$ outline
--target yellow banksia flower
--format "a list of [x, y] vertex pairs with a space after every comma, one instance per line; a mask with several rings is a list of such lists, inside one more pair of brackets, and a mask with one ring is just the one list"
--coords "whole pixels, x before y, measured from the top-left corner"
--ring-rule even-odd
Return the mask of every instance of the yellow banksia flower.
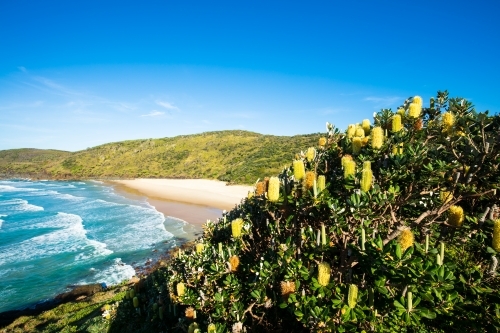
[[314, 147], [309, 147], [307, 150], [306, 155], [306, 159], [310, 162], [312, 162], [314, 159], [316, 155], [316, 151]]
[[402, 128], [402, 122], [401, 115], [397, 114], [392, 117], [392, 132], [399, 132]]
[[204, 249], [204, 244], [200, 243], [196, 244], [196, 252], [198, 253], [202, 253]]
[[231, 222], [232, 235], [234, 238], [238, 238], [241, 237], [241, 233], [243, 225], [243, 219], [241, 218], [237, 218]]
[[324, 147], [326, 145], [327, 141], [328, 140], [324, 137], [321, 137], [318, 142], [318, 144], [320, 147]]
[[404, 228], [401, 232], [398, 241], [403, 252], [408, 248], [414, 245], [414, 236], [410, 228]]
[[371, 170], [371, 161], [364, 161], [363, 164], [363, 169], [366, 169]]
[[212, 323], [208, 325], [207, 332], [210, 333], [216, 333], [216, 325], [213, 323]]
[[356, 126], [355, 124], [351, 124], [349, 125], [348, 126], [347, 133], [347, 137], [350, 139], [354, 137], [356, 132]]
[[259, 196], [265, 193], [267, 189], [266, 188], [266, 183], [265, 181], [261, 181], [257, 183], [256, 186], [255, 194], [258, 196]]
[[348, 155], [344, 155], [341, 159], [341, 164], [344, 169], [345, 167], [346, 160], [347, 161], [351, 161], [353, 160], [352, 156], [347, 154]]
[[280, 192], [279, 193], [280, 187], [280, 183], [278, 177], [271, 177], [269, 181], [268, 192], [268, 200], [272, 202], [274, 202], [278, 201]]
[[445, 204], [453, 200], [453, 193], [449, 191], [444, 191], [444, 190], [440, 192], [440, 199], [443, 204]]
[[186, 307], [185, 313], [185, 317], [192, 320], [193, 319], [195, 319], [195, 309], [192, 307], [188, 307], [187, 309]]
[[494, 251], [500, 252], [500, 219], [498, 219], [494, 221], [493, 232], [492, 247], [496, 250]]
[[352, 151], [354, 155], [356, 155], [360, 153], [362, 146], [362, 139], [359, 137], [354, 137], [352, 140]]
[[409, 107], [408, 116], [412, 118], [419, 118], [421, 113], [422, 107], [423, 106], [416, 103], [410, 103]]
[[443, 115], [442, 121], [443, 127], [443, 131], [449, 133], [451, 132], [455, 123], [455, 119], [454, 115], [450, 112], [445, 112]]
[[349, 285], [348, 296], [348, 304], [349, 308], [353, 309], [356, 306], [357, 302], [358, 293], [358, 289], [357, 285], [353, 284], [351, 284]]
[[365, 136], [364, 138], [363, 136], [361, 143], [362, 143], [362, 147], [363, 147], [367, 146], [370, 139], [370, 137], [369, 136]]
[[234, 255], [229, 259], [230, 267], [232, 268], [230, 268], [232, 272], [236, 272], [240, 263], [239, 257], [235, 255]]
[[326, 177], [323, 175], [319, 175], [317, 181], [317, 187], [319, 192], [323, 191], [325, 189], [326, 185]]
[[294, 177], [296, 181], [298, 181], [302, 180], [305, 176], [305, 169], [304, 164], [302, 160], [295, 160], [293, 161]]
[[372, 130], [372, 135], [371, 133], [372, 141], [372, 148], [375, 149], [379, 149], [382, 147], [384, 139], [384, 133], [382, 128], [380, 127], [374, 127]]
[[329, 264], [324, 262], [322, 263], [320, 263], [318, 267], [318, 283], [322, 286], [326, 286], [329, 284], [331, 272], [331, 268]]
[[351, 160], [347, 160], [344, 165], [344, 178], [348, 178], [349, 175], [355, 175], [356, 164], [355, 161]]
[[315, 172], [311, 171], [307, 171], [306, 174], [304, 182], [304, 187], [309, 190], [313, 188], [315, 179], [316, 179], [316, 175]]
[[401, 116], [402, 119], [405, 115], [406, 113], [406, 112], [404, 108], [400, 108], [397, 110], [397, 114]]
[[413, 103], [415, 103], [419, 105], [420, 105], [421, 108], [423, 104], [423, 101], [421, 97], [419, 96], [414, 96], [413, 99]]
[[176, 287], [177, 291], [177, 296], [182, 297], [185, 293], [185, 286], [183, 282], [179, 282]]
[[281, 289], [281, 295], [285, 297], [289, 297], [288, 296], [296, 291], [296, 287], [295, 282], [291, 281], [281, 281], [280, 285]]
[[355, 136], [358, 137], [363, 138], [365, 136], [365, 132], [363, 128], [361, 127], [357, 127], [359, 128], [356, 128]]
[[362, 170], [361, 185], [361, 189], [364, 193], [365, 192], [369, 191], [372, 185], [373, 175], [372, 170], [370, 169], [364, 169]]
[[370, 121], [369, 119], [365, 119], [362, 121], [362, 125], [361, 125], [364, 131], [366, 137], [370, 132], [371, 126]]
[[247, 198], [247, 199], [251, 199], [254, 195], [254, 192], [252, 191], [248, 191]]
[[448, 224], [456, 227], [460, 227], [463, 225], [464, 219], [464, 215], [463, 208], [459, 206], [454, 205], [449, 208], [448, 223]]

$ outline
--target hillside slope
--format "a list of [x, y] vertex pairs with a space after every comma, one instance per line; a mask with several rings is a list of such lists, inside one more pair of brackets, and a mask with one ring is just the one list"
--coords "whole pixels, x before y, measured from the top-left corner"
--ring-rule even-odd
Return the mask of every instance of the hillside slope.
[[294, 153], [304, 147], [316, 145], [319, 134], [299, 135], [291, 137], [265, 135], [244, 131], [219, 131], [168, 138], [133, 140], [106, 144], [73, 153], [66, 152], [30, 150], [33, 154], [21, 154], [14, 151], [0, 151], [0, 175], [6, 176], [43, 177], [59, 179], [92, 178], [199, 178], [216, 179], [238, 183], [252, 183], [266, 175], [277, 173], [293, 159]]

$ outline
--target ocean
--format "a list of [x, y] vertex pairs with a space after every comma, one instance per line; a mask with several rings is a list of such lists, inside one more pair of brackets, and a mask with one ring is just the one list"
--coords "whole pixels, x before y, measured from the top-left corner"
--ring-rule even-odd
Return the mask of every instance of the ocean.
[[113, 187], [96, 181], [50, 181], [0, 180], [0, 312], [25, 308], [51, 299], [74, 285], [97, 283], [116, 284], [135, 275], [134, 267], [144, 266], [148, 259], [155, 260], [160, 254], [177, 245], [190, 236], [193, 231], [187, 223], [174, 217], [166, 217], [147, 202], [146, 198], [125, 197], [116, 192]]

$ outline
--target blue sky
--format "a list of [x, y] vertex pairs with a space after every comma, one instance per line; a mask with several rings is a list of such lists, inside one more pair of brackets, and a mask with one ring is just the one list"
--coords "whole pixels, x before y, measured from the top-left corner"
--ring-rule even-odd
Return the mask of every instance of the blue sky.
[[500, 112], [499, 90], [500, 4], [496, 1], [302, 1], [174, 1], [17, 1], [0, 1], [0, 149], [31, 147], [76, 151], [108, 142], [142, 138], [168, 137], [216, 130], [241, 129], [267, 134], [288, 135], [323, 132], [327, 120], [343, 130], [349, 123], [361, 121], [382, 108], [397, 108], [408, 96], [419, 95], [426, 101], [439, 90], [449, 89], [451, 96], [470, 98], [479, 111]]

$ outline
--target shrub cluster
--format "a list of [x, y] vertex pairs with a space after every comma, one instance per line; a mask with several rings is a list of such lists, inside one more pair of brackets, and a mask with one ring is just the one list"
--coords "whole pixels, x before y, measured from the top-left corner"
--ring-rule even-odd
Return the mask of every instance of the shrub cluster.
[[375, 114], [373, 124], [366, 119], [342, 132], [327, 122], [327, 134], [319, 140], [318, 145], [296, 155], [293, 164], [276, 177], [257, 182], [253, 193], [217, 222], [208, 221], [196, 247], [186, 251], [179, 250], [168, 266], [155, 272], [147, 282], [152, 286], [142, 299], [142, 315], [159, 326], [187, 332], [302, 331], [331, 332], [496, 332], [500, 327], [500, 301], [498, 292], [497, 253], [500, 249], [500, 222], [496, 205], [500, 180], [499, 165], [500, 118], [475, 111], [471, 103], [461, 98], [449, 98], [446, 90], [430, 100], [430, 107], [423, 107], [421, 97], [408, 98], [396, 112], [386, 108]]

